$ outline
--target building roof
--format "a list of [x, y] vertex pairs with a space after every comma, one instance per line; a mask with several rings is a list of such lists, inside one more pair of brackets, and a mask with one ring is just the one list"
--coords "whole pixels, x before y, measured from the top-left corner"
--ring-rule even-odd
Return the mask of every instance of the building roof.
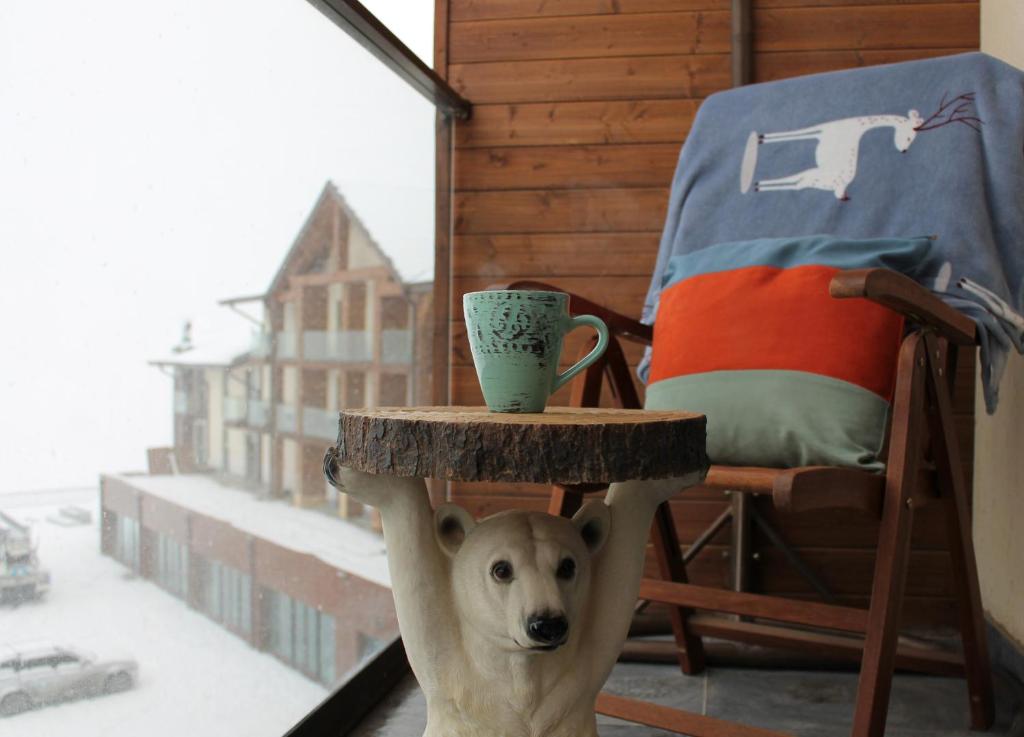
[[397, 283], [404, 286], [404, 282], [390, 257], [373, 237], [366, 225], [349, 205], [332, 181], [328, 180], [291, 245], [287, 254], [281, 263], [265, 294], [270, 295], [285, 287], [289, 266], [307, 245], [306, 237], [320, 209], [330, 204], [339, 208], [349, 220], [359, 223], [365, 231], [371, 245], [377, 252]]
[[249, 346], [240, 346], [236, 344], [223, 344], [197, 347], [180, 353], [170, 353], [163, 357], [150, 360], [149, 364], [157, 366], [186, 366], [198, 368], [209, 367], [227, 367], [236, 363], [248, 353]]
[[250, 493], [220, 483], [212, 476], [200, 474], [162, 475], [115, 475], [109, 475], [132, 487], [182, 507], [229, 524], [242, 531], [293, 551], [312, 555], [327, 564], [368, 581], [390, 588], [390, 580], [384, 543], [381, 537], [353, 523], [315, 511], [299, 508], [279, 500], [262, 500]]

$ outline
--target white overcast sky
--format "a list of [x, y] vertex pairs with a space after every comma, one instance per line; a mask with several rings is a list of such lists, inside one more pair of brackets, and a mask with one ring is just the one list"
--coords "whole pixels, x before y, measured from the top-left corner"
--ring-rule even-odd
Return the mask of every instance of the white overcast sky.
[[[264, 292], [326, 179], [332, 179], [406, 277], [429, 278], [433, 257], [434, 109], [304, 0], [178, 0], [170, 4], [129, 0], [3, 0], [0, 4], [0, 412], [0, 491], [94, 484], [100, 471], [144, 470], [144, 448], [171, 442], [171, 383], [146, 360], [166, 354], [189, 318], [198, 343], [244, 339], [247, 323], [215, 303], [220, 298]], [[433, 4], [427, 0], [363, 0], [429, 65], [432, 57]]]

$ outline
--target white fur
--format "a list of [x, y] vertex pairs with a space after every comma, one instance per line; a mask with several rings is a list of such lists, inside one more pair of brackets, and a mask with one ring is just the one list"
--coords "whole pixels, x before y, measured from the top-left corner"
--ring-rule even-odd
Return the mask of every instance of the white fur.
[[[332, 470], [345, 492], [381, 511], [399, 625], [412, 669], [427, 698], [428, 721], [424, 737], [597, 737], [594, 701], [615, 662], [627, 634], [639, 588], [648, 533], [656, 507], [682, 489], [701, 481], [702, 473], [671, 480], [629, 482], [612, 485], [605, 502], [589, 501], [571, 520], [538, 513], [510, 510], [475, 523], [467, 512], [452, 504], [432, 512], [422, 479], [376, 476], [340, 468]], [[567, 641], [555, 650], [532, 650], [525, 619], [537, 611], [563, 612], [569, 623]], [[492, 574], [492, 564], [500, 559], [512, 564], [513, 580], [500, 583]], [[576, 574], [568, 581], [554, 575], [560, 561], [568, 556], [576, 562]]]

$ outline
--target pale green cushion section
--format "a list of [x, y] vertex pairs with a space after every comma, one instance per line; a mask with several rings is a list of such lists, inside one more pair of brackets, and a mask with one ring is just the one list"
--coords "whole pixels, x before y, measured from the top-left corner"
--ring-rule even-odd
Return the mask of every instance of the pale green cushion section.
[[678, 409], [702, 413], [707, 416], [707, 452], [712, 464], [775, 467], [793, 467], [819, 465], [854, 467], [878, 472], [885, 467], [879, 458], [887, 423], [889, 404], [876, 394], [850, 383], [806, 372], [775, 370], [735, 370], [679, 376], [652, 383], [647, 388], [646, 409]]

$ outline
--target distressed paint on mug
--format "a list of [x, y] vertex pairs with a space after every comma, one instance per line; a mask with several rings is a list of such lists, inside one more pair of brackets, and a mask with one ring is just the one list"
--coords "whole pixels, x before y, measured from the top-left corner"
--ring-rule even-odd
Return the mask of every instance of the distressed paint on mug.
[[[550, 395], [601, 356], [608, 345], [608, 331], [602, 320], [590, 315], [571, 317], [568, 312], [568, 294], [558, 292], [516, 290], [494, 290], [464, 294], [463, 302], [468, 335], [475, 366], [487, 406], [494, 412], [543, 412]], [[557, 373], [564, 335], [583, 324], [598, 330], [598, 343], [589, 354], [562, 374]]]

